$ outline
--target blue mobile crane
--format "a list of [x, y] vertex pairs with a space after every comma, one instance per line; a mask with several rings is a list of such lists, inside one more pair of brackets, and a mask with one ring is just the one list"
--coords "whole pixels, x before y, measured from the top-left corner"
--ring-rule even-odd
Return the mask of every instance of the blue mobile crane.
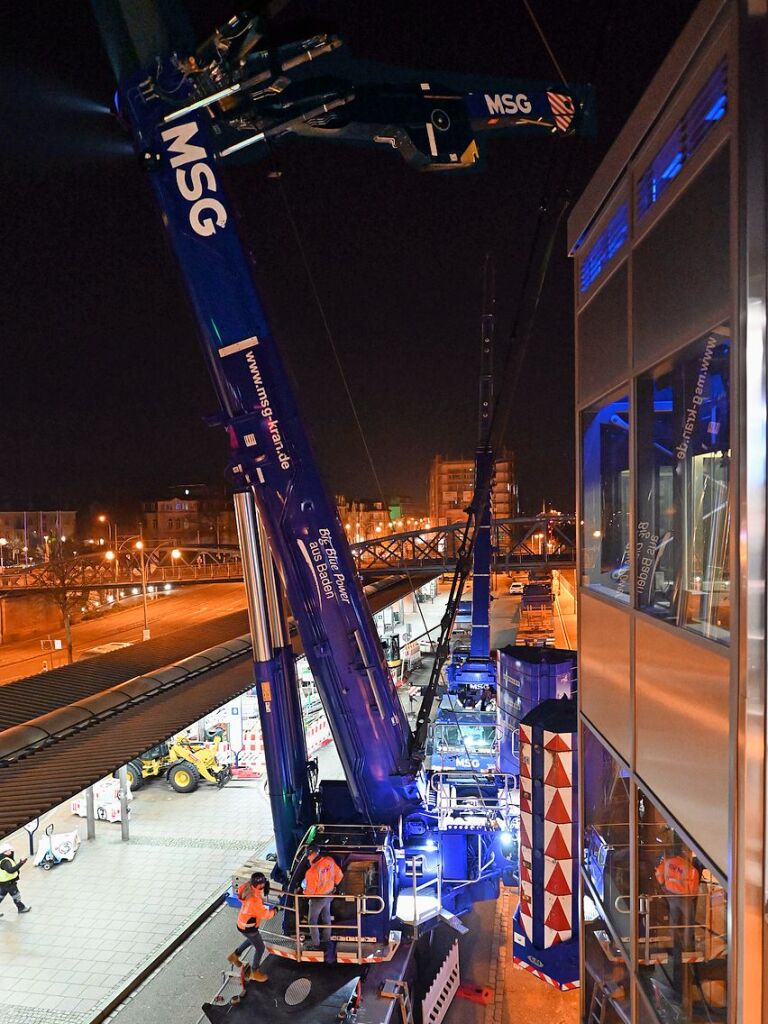
[[[217, 163], [247, 148], [258, 153], [285, 135], [320, 137], [394, 149], [417, 169], [462, 170], [478, 163], [480, 133], [503, 131], [564, 136], [592, 131], [592, 105], [590, 89], [511, 79], [467, 86], [448, 76], [426, 76], [352, 62], [336, 36], [322, 34], [272, 46], [263, 21], [244, 15], [235, 17], [193, 52], [168, 0], [95, 0], [95, 11], [118, 74], [117, 114], [130, 132], [149, 181], [192, 305], [231, 448], [231, 472], [245, 557], [254, 647], [254, 667], [277, 847], [276, 879], [283, 882], [281, 905], [267, 947], [275, 955], [267, 986], [251, 985], [245, 1006], [206, 1006], [210, 1021], [241, 1013], [243, 1019], [282, 1019], [290, 1004], [293, 1022], [335, 1020], [341, 1008], [355, 1005], [359, 1020], [385, 1020], [380, 985], [392, 978], [418, 983], [416, 949], [420, 934], [455, 914], [497, 894], [499, 876], [510, 866], [499, 844], [499, 823], [480, 813], [464, 824], [441, 829], [439, 813], [427, 806], [419, 780], [427, 706], [413, 737], [384, 658], [336, 509], [326, 494], [283, 362], [268, 324]], [[313, 796], [295, 683], [279, 607], [275, 566], [291, 607], [344, 770], [346, 782], [322, 782]], [[306, 903], [300, 889], [310, 842], [334, 854], [345, 870], [345, 886], [324, 953], [304, 950]], [[296, 1009], [297, 969], [314, 972]], [[393, 997], [405, 1004], [411, 990], [396, 987]]]
[[466, 654], [457, 652], [445, 668], [449, 693], [458, 695], [465, 703], [469, 697], [473, 704], [487, 687], [496, 689], [496, 667], [490, 656], [490, 617], [492, 549], [491, 529], [492, 505], [491, 499], [494, 459], [491, 437], [492, 413], [494, 403], [493, 388], [493, 361], [495, 326], [495, 289], [492, 261], [487, 257], [484, 274], [484, 296], [481, 326], [481, 348], [478, 416], [478, 437], [475, 461], [475, 480], [488, 480], [488, 493], [483, 495], [483, 514], [478, 522], [472, 557], [472, 606], [470, 647]]
[[[495, 331], [495, 292], [493, 266], [490, 257], [486, 257], [483, 278], [483, 309], [481, 321], [481, 338], [477, 444], [475, 462], [475, 481], [485, 481], [484, 512], [478, 521], [472, 554], [472, 575], [471, 630], [469, 646], [455, 645], [445, 667], [446, 691], [441, 697], [434, 722], [431, 726], [427, 748], [427, 767], [438, 772], [461, 770], [489, 770], [496, 766], [498, 750], [496, 739], [496, 665], [490, 655], [491, 543], [492, 491], [494, 458], [491, 443], [491, 427], [493, 403], [493, 347]], [[493, 695], [493, 709], [486, 708], [487, 696]]]

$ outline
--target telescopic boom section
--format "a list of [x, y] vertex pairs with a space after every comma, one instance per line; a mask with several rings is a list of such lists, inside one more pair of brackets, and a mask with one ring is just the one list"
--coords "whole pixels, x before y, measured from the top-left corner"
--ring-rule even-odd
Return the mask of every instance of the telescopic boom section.
[[123, 111], [149, 175], [167, 232], [193, 306], [233, 451], [232, 469], [238, 486], [251, 488], [265, 524], [356, 807], [361, 815], [377, 823], [392, 823], [421, 804], [409, 758], [410, 731], [382, 653], [373, 621], [358, 581], [336, 509], [326, 495], [309, 441], [236, 229], [236, 219], [214, 165], [210, 114], [204, 109], [165, 124], [162, 117], [185, 100], [171, 65], [123, 90]]
[[492, 261], [487, 257], [484, 275], [484, 306], [481, 327], [481, 361], [479, 390], [478, 445], [476, 453], [475, 474], [476, 481], [488, 479], [489, 487], [484, 506], [484, 511], [478, 523], [473, 555], [472, 623], [470, 646], [470, 660], [478, 658], [488, 659], [490, 654], [490, 598], [492, 485], [494, 456], [490, 441], [493, 404], [493, 346], [495, 330], [495, 287]]

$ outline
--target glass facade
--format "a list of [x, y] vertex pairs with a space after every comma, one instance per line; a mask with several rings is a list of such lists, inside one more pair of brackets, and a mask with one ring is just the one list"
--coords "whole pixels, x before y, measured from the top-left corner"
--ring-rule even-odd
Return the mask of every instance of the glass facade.
[[583, 911], [585, 954], [584, 960], [586, 1020], [601, 1020], [606, 1024], [626, 1024], [630, 1019], [630, 974], [624, 954], [613, 938], [601, 910], [586, 893], [583, 902]]
[[[768, 1020], [768, 945], [766, 941], [766, 807], [768, 691], [766, 566], [768, 557], [766, 398], [768, 242], [766, 203], [768, 92], [763, 88], [768, 11], [725, 0], [702, 0], [568, 218], [568, 245], [574, 264], [579, 502], [579, 718], [582, 743], [580, 857], [585, 919], [580, 1020], [595, 1024], [606, 1019], [603, 990], [629, 982], [629, 1008], [617, 995], [614, 1014], [632, 1024], [749, 1023]], [[628, 236], [613, 259], [584, 287], [585, 258], [625, 203], [629, 210]]]
[[[699, 853], [691, 848], [643, 790], [633, 783], [630, 773], [587, 727], [582, 730], [582, 772], [584, 811], [582, 871], [584, 882], [584, 971], [586, 1020], [593, 1010], [599, 1020], [630, 1020], [629, 1001], [631, 978], [638, 985], [638, 1020], [678, 1024], [709, 1024], [727, 1019], [728, 1001], [727, 890]], [[636, 811], [637, 826], [633, 833], [630, 822], [632, 803]], [[637, 894], [632, 891], [632, 864], [637, 872]]]
[[629, 400], [626, 394], [586, 410], [582, 420], [582, 584], [624, 601], [629, 601]]
[[637, 381], [637, 430], [636, 607], [663, 619], [722, 642], [728, 641], [730, 624], [729, 588], [730, 470], [729, 384], [730, 330], [723, 324]]
[[637, 970], [640, 985], [658, 1020], [683, 1024], [703, 1024], [727, 1019], [727, 899], [724, 887], [642, 791], [638, 789], [638, 879], [637, 924], [638, 943]]
[[604, 917], [609, 923], [614, 936], [628, 953], [630, 942], [630, 829], [629, 814], [630, 802], [629, 773], [603, 746], [590, 731], [585, 729], [583, 734], [582, 753], [582, 781], [584, 793], [583, 871], [590, 881], [593, 893]]

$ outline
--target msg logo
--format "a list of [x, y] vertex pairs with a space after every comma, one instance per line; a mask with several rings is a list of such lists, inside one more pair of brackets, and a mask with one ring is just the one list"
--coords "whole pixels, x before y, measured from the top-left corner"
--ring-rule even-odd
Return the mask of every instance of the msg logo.
[[514, 95], [509, 94], [497, 94], [493, 95], [485, 94], [485, 100], [489, 113], [493, 115], [513, 115], [518, 113], [527, 114], [531, 112], [532, 106], [530, 101], [527, 95], [522, 93]]
[[198, 131], [198, 126], [191, 122], [169, 128], [162, 132], [161, 136], [172, 156], [170, 162], [172, 167], [176, 169], [176, 183], [181, 196], [192, 204], [189, 210], [190, 227], [200, 236], [207, 237], [216, 233], [217, 227], [222, 228], [227, 224], [227, 210], [220, 201], [205, 193], [216, 193], [217, 184], [213, 170], [207, 162], [208, 155], [205, 149], [189, 142]]

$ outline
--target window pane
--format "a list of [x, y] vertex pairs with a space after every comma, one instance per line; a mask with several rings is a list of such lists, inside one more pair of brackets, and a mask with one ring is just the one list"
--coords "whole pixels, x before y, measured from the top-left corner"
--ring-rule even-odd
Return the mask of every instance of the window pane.
[[714, 1021], [725, 1021], [727, 1010], [727, 909], [726, 892], [709, 869], [684, 842], [643, 793], [638, 793], [639, 842], [638, 851], [639, 892], [638, 909], [638, 978], [659, 1021], [674, 1021], [678, 1024], [710, 1024]]
[[586, 308], [578, 314], [579, 400], [583, 401], [617, 386], [627, 378], [628, 354], [627, 331], [628, 310], [627, 291], [627, 267], [626, 262], [605, 282]]
[[723, 642], [728, 641], [730, 622], [729, 595], [729, 485], [730, 461], [729, 412], [729, 328], [722, 325], [674, 358], [638, 380], [637, 407], [638, 459], [636, 574], [636, 606], [652, 614]]
[[626, 1024], [630, 1015], [630, 993], [629, 972], [620, 948], [615, 945], [599, 907], [585, 893], [583, 905], [583, 923], [585, 939], [585, 1005], [587, 1009], [586, 1021], [602, 1021], [606, 1024]]
[[626, 395], [587, 411], [583, 417], [582, 474], [582, 584], [628, 602], [629, 565], [628, 561], [629, 545], [628, 522], [629, 498], [629, 402]]
[[687, 337], [692, 337], [727, 315], [730, 301], [730, 201], [729, 151], [727, 145], [701, 171], [634, 250], [633, 269], [633, 333], [634, 363], [645, 365], [666, 355]]
[[588, 728], [584, 728], [582, 765], [584, 793], [584, 872], [590, 880], [599, 904], [600, 913], [604, 916], [615, 936], [629, 949], [630, 933], [629, 794], [628, 773], [611, 755]]

